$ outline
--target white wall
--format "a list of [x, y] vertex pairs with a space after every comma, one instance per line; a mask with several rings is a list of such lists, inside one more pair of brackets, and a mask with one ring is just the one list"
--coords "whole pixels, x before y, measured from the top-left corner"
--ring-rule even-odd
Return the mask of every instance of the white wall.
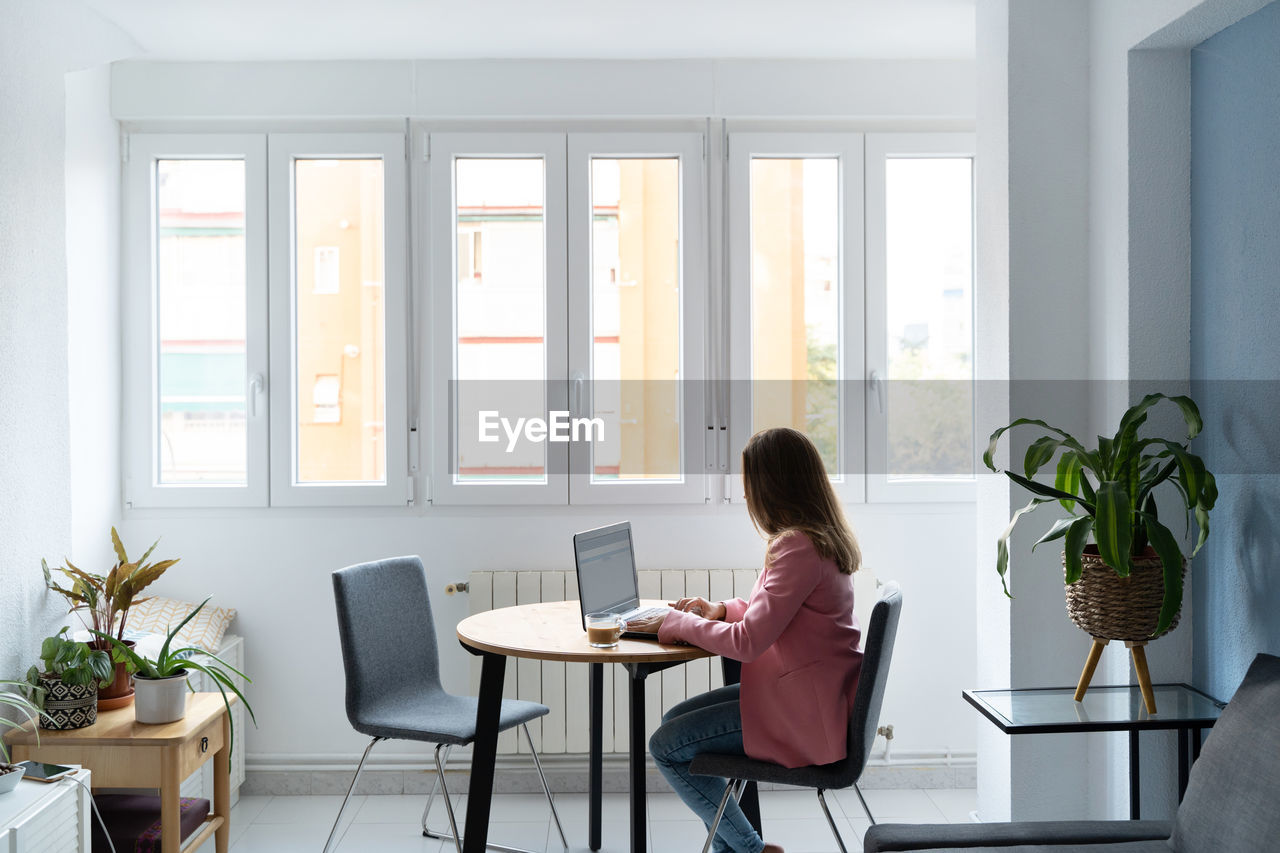
[[[979, 290], [978, 343], [980, 376], [991, 381], [978, 432], [983, 435], [1015, 417], [1039, 417], [1074, 432], [1087, 424], [1088, 307], [1087, 132], [1087, 8], [1048, 0], [979, 2], [978, 32], [979, 96]], [[1050, 686], [1073, 682], [1089, 641], [1066, 619], [1058, 555], [1048, 548], [1031, 555], [1029, 544], [1054, 516], [1048, 505], [1022, 522], [1010, 548], [1011, 601], [1002, 599], [994, 567], [994, 539], [1013, 513], [1030, 499], [1022, 489], [987, 483], [980, 489], [977, 514], [979, 548], [976, 566], [981, 688]], [[1056, 781], [1084, 775], [1086, 769], [1079, 742], [1063, 736], [1007, 739], [974, 715], [979, 732], [979, 814], [983, 820], [1069, 818], [1083, 814], [1085, 787]], [[1005, 439], [1010, 455], [1002, 465], [1017, 467], [1034, 429]]]
[[[0, 445], [0, 543], [0, 677], [16, 677], [34, 662], [39, 640], [56, 626], [62, 609], [44, 590], [39, 563], [42, 556], [57, 561], [71, 552], [73, 516], [68, 343], [68, 299], [64, 175], [64, 74], [70, 70], [106, 62], [129, 51], [131, 44], [120, 32], [78, 3], [58, 1], [35, 4], [4, 0], [0, 4], [0, 113], [5, 127], [0, 139], [0, 279]], [[113, 407], [103, 417], [114, 417]]]
[[972, 119], [974, 100], [973, 62], [965, 60], [685, 60], [663, 61], [533, 60], [422, 60], [418, 61], [204, 63], [128, 62], [113, 68], [112, 112], [121, 121], [204, 118], [425, 117], [589, 117], [852, 117], [864, 119]]
[[119, 519], [120, 469], [120, 304], [118, 283], [120, 275], [120, 178], [119, 129], [109, 110], [110, 67], [103, 65], [66, 75], [66, 152], [65, 159], [68, 373], [71, 466], [71, 542], [67, 555], [81, 567], [105, 567], [114, 562], [108, 529]]
[[[987, 173], [979, 176], [979, 370], [984, 377], [1015, 379], [1006, 396], [1009, 417], [1038, 416], [1088, 435], [1112, 432], [1121, 411], [1154, 380], [1169, 391], [1188, 378], [1189, 301], [1188, 104], [1186, 49], [1262, 4], [1253, 0], [1060, 3], [1047, 0], [980, 0], [978, 17], [979, 153]], [[984, 686], [1072, 684], [1078, 675], [1089, 640], [1065, 619], [1057, 552], [1029, 557], [1014, 541], [1014, 602], [1006, 606], [980, 589], [993, 561], [987, 545], [1026, 496], [988, 485], [978, 491], [979, 681]], [[1008, 742], [979, 722], [979, 815], [984, 819], [1128, 817], [1127, 743], [1123, 737], [1027, 736]], [[1173, 756], [1169, 739], [1158, 734], [1143, 737], [1144, 818], [1168, 816], [1173, 809]], [[1152, 646], [1149, 656], [1155, 680], [1189, 679], [1192, 600], [1186, 596], [1182, 629]], [[1126, 651], [1119, 647], [1108, 650], [1093, 683], [1124, 683], [1131, 679]], [[1015, 380], [1050, 377], [1088, 379], [1087, 383], [1052, 386]], [[1004, 287], [1008, 288], [1007, 306], [983, 298]], [[994, 392], [987, 413], [998, 414], [1002, 402]]]
[[[570, 569], [572, 532], [624, 518], [634, 521], [640, 568], [759, 567], [764, 549], [740, 505], [683, 508], [421, 508], [381, 511], [296, 510], [168, 512], [128, 510], [122, 530], [131, 546], [164, 536], [158, 554], [184, 558], [159, 584], [160, 592], [194, 600], [213, 593], [217, 604], [240, 610], [234, 630], [246, 636], [248, 672], [257, 682], [251, 695], [261, 728], [248, 734], [249, 760], [260, 769], [353, 762], [363, 743], [347, 726], [329, 572], [351, 563], [400, 553], [420, 553], [428, 566], [446, 684], [466, 690], [468, 658], [453, 638], [452, 626], [468, 612], [464, 596], [444, 597], [443, 586], [477, 569]], [[974, 91], [971, 62], [756, 61], [597, 62], [591, 61], [421, 62], [349, 63], [121, 63], [112, 70], [112, 106], [115, 117], [143, 127], [232, 119], [242, 128], [255, 120], [414, 117], [696, 117], [849, 119], [873, 127], [972, 127]], [[972, 504], [907, 507], [858, 505], [847, 508], [875, 575], [903, 583], [906, 604], [882, 721], [895, 725], [894, 753], [939, 752], [973, 754], [975, 736], [959, 692], [974, 682], [973, 587], [969, 573], [974, 545]], [[400, 751], [425, 756], [424, 750], [403, 744]], [[295, 650], [314, 656], [301, 667]]]

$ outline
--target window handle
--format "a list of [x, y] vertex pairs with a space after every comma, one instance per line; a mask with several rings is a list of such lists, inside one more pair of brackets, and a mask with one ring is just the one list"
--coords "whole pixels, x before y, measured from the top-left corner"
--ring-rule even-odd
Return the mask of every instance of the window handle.
[[885, 382], [881, 373], [877, 370], [872, 370], [869, 375], [868, 380], [868, 387], [874, 398], [876, 405], [877, 412], [882, 415], [885, 410]]
[[253, 373], [249, 378], [248, 409], [248, 414], [250, 418], [256, 417], [257, 399], [258, 395], [262, 393], [265, 387], [265, 379], [261, 373]]
[[572, 375], [573, 391], [573, 415], [580, 417], [584, 415], [583, 406], [583, 393], [584, 377], [583, 373], [579, 371], [575, 371]]

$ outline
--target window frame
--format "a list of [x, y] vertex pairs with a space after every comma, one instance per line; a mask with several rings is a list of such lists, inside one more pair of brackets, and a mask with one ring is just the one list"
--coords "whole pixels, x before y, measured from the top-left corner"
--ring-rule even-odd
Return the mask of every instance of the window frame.
[[752, 352], [751, 201], [750, 169], [752, 159], [834, 158], [839, 160], [840, 247], [839, 342], [840, 443], [843, 472], [831, 482], [839, 498], [846, 503], [865, 503], [865, 431], [866, 395], [855, 392], [865, 372], [864, 133], [831, 131], [797, 132], [732, 132], [728, 133], [727, 288], [729, 307], [729, 454], [728, 502], [744, 502], [740, 451], [754, 432], [752, 421]]
[[[268, 371], [267, 163], [265, 134], [131, 133], [128, 140], [124, 179], [124, 237], [125, 277], [123, 284], [122, 351], [124, 370], [122, 380], [125, 507], [156, 508], [263, 507], [269, 503], [269, 417], [265, 381]], [[158, 454], [159, 441], [158, 240], [156, 164], [166, 160], [243, 160], [245, 167], [245, 240], [246, 484], [160, 484]], [[146, 420], [139, 424], [140, 413], [146, 413]]]
[[680, 380], [681, 480], [650, 482], [640, 481], [592, 482], [592, 445], [583, 441], [570, 444], [569, 504], [579, 504], [705, 503], [709, 500], [706, 464], [706, 397], [707, 286], [705, 136], [702, 132], [568, 133], [568, 290], [569, 382], [576, 388], [581, 379], [581, 399], [571, 399], [573, 416], [590, 416], [593, 410], [592, 342], [593, 308], [592, 276], [593, 272], [591, 165], [593, 159], [640, 159], [674, 157], [679, 161], [680, 201]]
[[430, 445], [431, 501], [444, 505], [563, 505], [568, 503], [568, 447], [562, 443], [544, 442], [547, 477], [542, 483], [461, 483], [456, 481], [456, 390], [452, 383], [456, 375], [457, 335], [455, 245], [455, 159], [471, 157], [502, 159], [542, 158], [544, 166], [544, 365], [546, 389], [546, 411], [568, 409], [567, 293], [566, 138], [565, 133], [511, 132], [429, 132], [428, 222], [422, 241], [428, 252], [428, 300], [431, 310], [430, 412], [425, 414], [433, 428]]
[[[871, 133], [866, 135], [865, 176], [866, 240], [866, 374], [867, 378], [866, 477], [867, 500], [874, 503], [909, 502], [958, 502], [975, 500], [977, 448], [976, 417], [973, 422], [974, 476], [970, 478], [922, 478], [892, 481], [886, 472], [888, 448], [888, 413], [887, 394], [882, 397], [883, 377], [887, 377], [887, 234], [885, 161], [892, 158], [963, 158], [972, 160], [976, 171], [976, 137], [969, 133], [920, 132], [916, 133]], [[971, 280], [972, 294], [977, 288], [976, 265]], [[971, 237], [976, 237], [976, 215], [971, 230]], [[975, 327], [970, 321], [971, 340]]]
[[[355, 132], [351, 133], [272, 133], [267, 136], [270, 287], [270, 387], [282, 390], [269, 395], [271, 418], [271, 505], [276, 506], [396, 506], [411, 502], [408, 451], [408, 259], [406, 139], [404, 133]], [[383, 161], [383, 288], [384, 398], [383, 429], [385, 481], [299, 483], [297, 479], [298, 394], [295, 358], [297, 352], [295, 250], [294, 160], [301, 159], [376, 159]]]

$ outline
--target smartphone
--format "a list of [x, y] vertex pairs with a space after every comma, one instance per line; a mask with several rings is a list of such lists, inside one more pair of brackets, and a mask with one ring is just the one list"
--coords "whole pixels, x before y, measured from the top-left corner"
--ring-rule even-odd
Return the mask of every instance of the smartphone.
[[77, 768], [62, 765], [39, 762], [29, 760], [17, 763], [25, 768], [25, 774], [23, 778], [43, 782], [54, 782], [76, 772]]

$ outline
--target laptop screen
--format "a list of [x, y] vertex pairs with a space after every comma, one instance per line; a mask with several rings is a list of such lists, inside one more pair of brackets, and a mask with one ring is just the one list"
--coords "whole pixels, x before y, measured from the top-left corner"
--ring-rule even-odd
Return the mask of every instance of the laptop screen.
[[630, 527], [628, 521], [574, 535], [574, 542], [580, 600], [583, 614], [602, 612], [622, 612], [635, 606], [638, 601], [638, 590]]

